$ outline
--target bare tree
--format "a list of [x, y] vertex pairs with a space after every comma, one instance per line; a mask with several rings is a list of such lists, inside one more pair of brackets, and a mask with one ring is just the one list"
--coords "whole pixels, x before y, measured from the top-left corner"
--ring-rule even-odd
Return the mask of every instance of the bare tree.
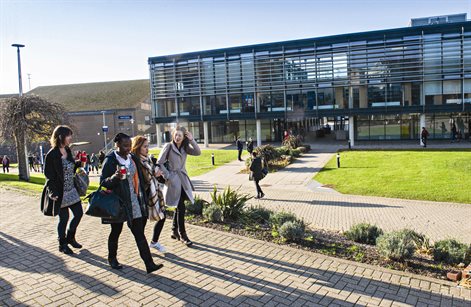
[[0, 135], [3, 139], [8, 140], [14, 139], [16, 147], [19, 173], [19, 179], [29, 181], [29, 175], [27, 159], [27, 142], [33, 142], [45, 140], [51, 135], [56, 125], [63, 124], [68, 124], [68, 118], [65, 110], [62, 106], [35, 95], [25, 95], [21, 97], [12, 97], [5, 100], [0, 105], [0, 111], [2, 115], [0, 118]]

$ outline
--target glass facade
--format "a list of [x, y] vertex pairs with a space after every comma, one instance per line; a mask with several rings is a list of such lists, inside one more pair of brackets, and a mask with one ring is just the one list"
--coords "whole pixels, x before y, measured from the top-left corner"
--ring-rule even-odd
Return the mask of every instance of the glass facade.
[[[169, 56], [149, 58], [153, 112], [155, 122], [167, 123], [182, 119], [190, 122], [211, 121], [211, 141], [232, 142], [234, 130], [241, 135], [252, 133], [254, 128], [246, 128], [257, 119], [262, 119], [262, 139], [277, 139], [278, 120], [286, 123], [289, 118], [316, 119], [332, 116], [354, 116], [356, 124], [355, 136], [360, 140], [395, 140], [417, 138], [418, 114], [426, 114], [426, 118], [431, 121], [441, 114], [464, 114], [471, 111], [471, 21], [451, 24], [404, 28], [250, 46], [246, 46]], [[431, 138], [441, 135], [439, 127], [433, 126]], [[437, 125], [434, 119], [431, 125]]]

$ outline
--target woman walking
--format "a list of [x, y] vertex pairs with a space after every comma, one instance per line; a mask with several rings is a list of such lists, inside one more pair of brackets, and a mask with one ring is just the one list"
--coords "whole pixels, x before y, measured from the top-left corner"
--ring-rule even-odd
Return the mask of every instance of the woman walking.
[[130, 154], [131, 146], [131, 140], [129, 136], [123, 133], [118, 133], [114, 139], [116, 150], [112, 151], [105, 159], [100, 180], [103, 187], [111, 190], [120, 198], [122, 207], [124, 208], [123, 217], [115, 219], [103, 219], [103, 223], [111, 225], [111, 232], [108, 239], [108, 262], [113, 269], [122, 269], [122, 265], [117, 260], [118, 241], [125, 221], [126, 221], [134, 237], [141, 257], [145, 264], [147, 273], [160, 269], [163, 265], [154, 263], [144, 232], [147, 215], [147, 197], [144, 191], [143, 183], [144, 181], [141, 169], [137, 167], [140, 159]]
[[257, 152], [253, 150], [252, 154], [253, 158], [252, 162], [250, 166], [250, 171], [252, 172], [252, 176], [255, 183], [257, 194], [256, 198], [263, 198], [265, 195], [262, 190], [259, 184], [259, 181], [263, 179], [264, 175], [262, 171], [263, 169], [263, 165], [262, 160], [261, 158], [257, 156]]
[[192, 192], [194, 188], [190, 180], [186, 170], [186, 163], [187, 155], [192, 155], [197, 156], [201, 154], [201, 150], [190, 132], [186, 131], [184, 127], [178, 127], [173, 131], [172, 142], [166, 144], [160, 154], [157, 162], [162, 172], [162, 175], [166, 181], [163, 193], [166, 205], [176, 207], [173, 219], [172, 229], [173, 233], [170, 238], [179, 240], [188, 246], [193, 245], [186, 232], [184, 220], [185, 214], [185, 200], [189, 200], [192, 204], [194, 201]]
[[157, 177], [161, 175], [161, 171], [156, 166], [152, 160], [148, 155], [149, 149], [149, 145], [148, 140], [143, 136], [139, 135], [133, 138], [131, 151], [140, 161], [139, 166], [142, 170], [144, 181], [144, 188], [148, 201], [148, 206], [154, 210], [156, 214], [154, 218], [158, 219], [154, 226], [153, 235], [152, 239], [149, 245], [149, 247], [157, 249], [160, 253], [165, 253], [166, 251], [165, 247], [158, 241], [165, 222], [165, 211], [162, 193], [157, 180]]
[[[74, 253], [68, 246], [68, 244], [75, 248], [83, 248], [76, 240], [75, 236], [77, 228], [83, 215], [80, 197], [74, 185], [73, 180], [75, 170], [80, 166], [75, 161], [69, 146], [72, 141], [72, 131], [68, 126], [60, 125], [55, 128], [51, 137], [50, 142], [52, 148], [47, 154], [45, 160], [45, 168], [44, 172], [46, 179], [45, 185], [49, 188], [50, 193], [49, 197], [53, 200], [60, 203], [59, 220], [57, 228], [59, 244], [59, 251], [69, 255]], [[67, 235], [66, 230], [69, 219], [69, 209], [72, 213], [73, 217], [68, 226]]]

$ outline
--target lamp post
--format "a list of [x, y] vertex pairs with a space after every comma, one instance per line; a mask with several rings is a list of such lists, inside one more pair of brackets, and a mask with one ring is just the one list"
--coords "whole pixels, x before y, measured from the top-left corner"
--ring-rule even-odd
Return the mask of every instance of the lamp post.
[[20, 52], [20, 48], [25, 47], [25, 45], [19, 44], [12, 44], [12, 47], [16, 47], [17, 49], [18, 68], [19, 89], [19, 97], [21, 97], [23, 93], [22, 88], [22, 84], [21, 67]]
[[134, 123], [135, 121], [132, 117], [130, 120], [132, 131], [132, 137], [134, 137]]
[[106, 126], [105, 115], [105, 111], [101, 111], [103, 116], [103, 127], [102, 127], [104, 138], [104, 142], [105, 154], [107, 151], [107, 131], [108, 127]]

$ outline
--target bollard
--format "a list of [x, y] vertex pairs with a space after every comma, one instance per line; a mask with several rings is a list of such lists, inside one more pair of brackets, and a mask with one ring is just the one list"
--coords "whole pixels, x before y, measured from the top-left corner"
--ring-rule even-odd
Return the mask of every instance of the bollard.
[[337, 168], [340, 168], [340, 155], [341, 154], [337, 153]]
[[348, 147], [350, 151], [351, 149], [351, 141], [349, 138], [348, 143]]
[[215, 163], [214, 153], [211, 154], [212, 164], [214, 167]]

